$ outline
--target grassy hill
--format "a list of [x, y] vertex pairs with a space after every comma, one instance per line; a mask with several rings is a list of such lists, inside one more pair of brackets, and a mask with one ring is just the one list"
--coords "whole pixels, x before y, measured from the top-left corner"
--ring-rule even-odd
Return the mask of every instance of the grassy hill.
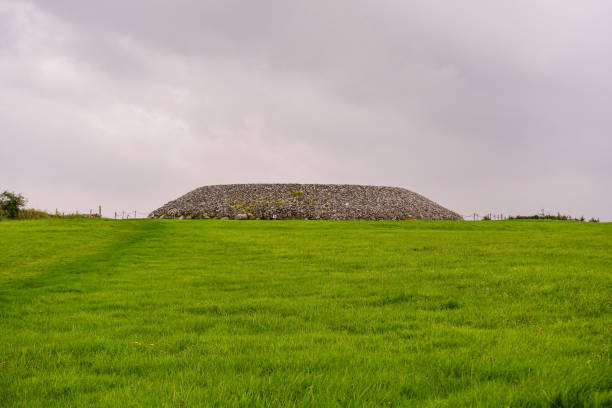
[[535, 221], [476, 222], [355, 222], [144, 220], [125, 221], [52, 219], [33, 221], [1, 221], [0, 231], [0, 406], [33, 407], [103, 406], [165, 406], [172, 407], [221, 406], [522, 406], [537, 407], [612, 406], [612, 224]]

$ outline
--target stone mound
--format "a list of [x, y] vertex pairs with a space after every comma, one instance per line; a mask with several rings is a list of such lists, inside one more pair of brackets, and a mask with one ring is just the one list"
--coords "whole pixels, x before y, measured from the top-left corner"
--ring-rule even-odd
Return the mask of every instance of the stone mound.
[[265, 219], [388, 220], [426, 219], [431, 220], [462, 220], [461, 216], [416, 193], [403, 188], [359, 185], [295, 184], [232, 184], [200, 187], [164, 205], [150, 214], [150, 218], [174, 218]]

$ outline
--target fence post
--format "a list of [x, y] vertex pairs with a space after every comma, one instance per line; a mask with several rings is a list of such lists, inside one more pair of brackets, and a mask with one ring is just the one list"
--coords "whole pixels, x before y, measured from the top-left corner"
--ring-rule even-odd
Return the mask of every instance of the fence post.
[[137, 218], [137, 212], [135, 209], [134, 214], [134, 218]]
[[101, 205], [99, 205], [99, 213], [100, 219], [102, 216], [102, 212]]
[[117, 212], [115, 212], [114, 215], [114, 219], [117, 220]]

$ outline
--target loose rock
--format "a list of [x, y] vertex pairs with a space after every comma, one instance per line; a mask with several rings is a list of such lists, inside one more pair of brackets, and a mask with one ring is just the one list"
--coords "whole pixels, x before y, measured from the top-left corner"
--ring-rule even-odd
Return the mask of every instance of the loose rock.
[[200, 187], [164, 205], [150, 214], [151, 218], [171, 218], [175, 217], [194, 218], [243, 219], [287, 219], [368, 220], [398, 220], [417, 219], [440, 220], [462, 220], [461, 216], [416, 193], [403, 188], [357, 185], [301, 184], [233, 184]]

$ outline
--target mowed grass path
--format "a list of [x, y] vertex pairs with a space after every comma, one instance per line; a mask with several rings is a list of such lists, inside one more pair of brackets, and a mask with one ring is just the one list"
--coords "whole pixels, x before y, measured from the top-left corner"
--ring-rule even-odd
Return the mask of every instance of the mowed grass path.
[[0, 406], [31, 407], [104, 406], [108, 407], [291, 406], [500, 406], [553, 407], [612, 406], [612, 224], [528, 221], [482, 222], [364, 222], [142, 220], [44, 220], [0, 223]]

